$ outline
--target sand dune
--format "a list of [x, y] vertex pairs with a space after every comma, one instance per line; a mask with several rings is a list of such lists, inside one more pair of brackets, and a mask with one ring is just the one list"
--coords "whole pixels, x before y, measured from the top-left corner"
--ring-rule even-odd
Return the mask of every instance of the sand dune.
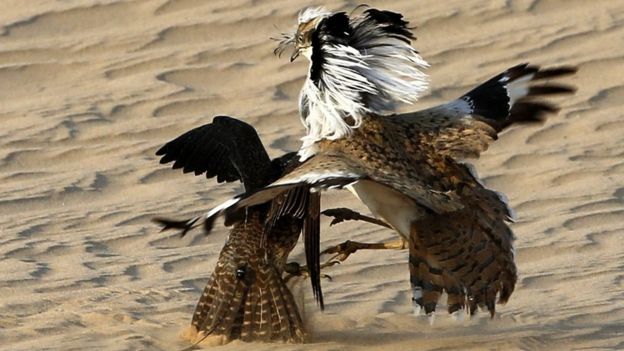
[[[154, 150], [181, 132], [210, 121], [215, 114], [235, 115], [256, 126], [274, 156], [297, 148], [303, 130], [298, 119], [296, 99], [307, 64], [273, 57], [270, 37], [293, 27], [297, 10], [310, 3], [300, 1], [100, 0], [42, 1], [3, 0], [0, 6], [0, 313], [0, 350], [177, 350], [188, 345], [176, 335], [190, 322], [192, 310], [215, 262], [227, 231], [222, 227], [209, 237], [162, 234], [148, 220], [155, 215], [192, 216], [242, 189], [238, 186], [215, 186], [215, 182], [186, 176], [158, 165]], [[564, 110], [540, 127], [517, 128], [506, 133], [476, 164], [488, 186], [507, 193], [520, 218], [514, 228], [520, 279], [513, 297], [491, 321], [485, 313], [459, 323], [440, 312], [431, 327], [426, 317], [411, 316], [406, 252], [359, 253], [329, 271], [335, 280], [324, 283], [327, 311], [319, 313], [304, 281], [293, 287], [306, 301], [305, 316], [313, 336], [309, 345], [254, 345], [258, 350], [339, 350], [414, 347], [422, 350], [487, 349], [516, 350], [624, 350], [624, 186], [624, 3], [620, 1], [544, 0], [484, 1], [368, 1], [370, 5], [401, 11], [418, 29], [416, 47], [431, 64], [431, 91], [412, 110], [451, 99], [474, 84], [514, 64], [527, 61], [544, 65], [575, 64], [581, 69], [569, 82], [580, 87], [576, 96], [559, 100]], [[324, 222], [323, 245], [336, 244], [346, 239], [377, 241], [395, 237], [390, 231], [355, 223], [328, 228]], [[346, 205], [365, 210], [355, 199], [332, 191], [323, 200], [324, 206]], [[235, 342], [219, 349], [240, 351], [248, 346]], [[333, 4], [331, 9], [352, 8], [355, 2], [345, 1]], [[300, 248], [292, 258], [304, 261]]]

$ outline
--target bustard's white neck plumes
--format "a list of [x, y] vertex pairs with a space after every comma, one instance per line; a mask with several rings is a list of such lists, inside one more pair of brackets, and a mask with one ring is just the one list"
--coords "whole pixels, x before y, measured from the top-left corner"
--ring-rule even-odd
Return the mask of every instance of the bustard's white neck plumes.
[[312, 145], [322, 139], [335, 139], [343, 137], [359, 126], [363, 116], [370, 113], [385, 114], [394, 111], [397, 103], [413, 103], [428, 86], [427, 75], [420, 70], [429, 66], [410, 44], [414, 38], [401, 14], [369, 8], [361, 14], [349, 16], [345, 12], [332, 13], [322, 8], [309, 8], [299, 14], [299, 27], [294, 35], [285, 34], [275, 52], [280, 53], [293, 44], [296, 50], [293, 59], [301, 54], [310, 60], [308, 75], [300, 94], [299, 105], [302, 121], [307, 130], [300, 153], [303, 159], [313, 155]]

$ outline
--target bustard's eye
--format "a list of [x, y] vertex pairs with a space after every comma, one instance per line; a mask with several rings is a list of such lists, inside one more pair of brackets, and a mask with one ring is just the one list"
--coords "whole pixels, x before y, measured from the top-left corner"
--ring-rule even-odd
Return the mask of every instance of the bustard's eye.
[[296, 40], [297, 44], [302, 44], [303, 42], [303, 35], [299, 34], [298, 36], [297, 34]]

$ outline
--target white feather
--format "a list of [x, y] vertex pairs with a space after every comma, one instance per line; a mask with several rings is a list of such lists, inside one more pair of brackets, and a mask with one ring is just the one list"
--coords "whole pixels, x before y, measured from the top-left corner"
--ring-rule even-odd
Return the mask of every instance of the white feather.
[[435, 322], [435, 311], [433, 312], [429, 312], [431, 313], [427, 314], [428, 320], [430, 326], [433, 326]]
[[225, 210], [236, 204], [240, 199], [236, 197], [227, 200], [214, 208], [208, 212], [205, 216], [207, 217], [205, 218], [211, 218], [219, 214]]
[[313, 20], [331, 15], [330, 11], [323, 7], [310, 7], [302, 10], [299, 14], [298, 19], [298, 23], [301, 24], [306, 23]]
[[[506, 85], [507, 94], [510, 100], [510, 107], [514, 105], [516, 101], [528, 95], [529, 89], [529, 83], [533, 78], [535, 74], [529, 74], [521, 78], [517, 79], [510, 83]], [[505, 83], [510, 79], [505, 75], [499, 82]]]
[[412, 314], [416, 316], [419, 316], [421, 314], [422, 310], [421, 306], [418, 303], [414, 302], [413, 301], [412, 308]]
[[365, 62], [368, 66], [368, 70], [362, 73], [376, 86], [381, 94], [374, 97], [370, 103], [370, 108], [379, 113], [394, 110], [396, 102], [412, 103], [416, 101], [422, 92], [428, 88], [428, 76], [420, 70], [430, 66], [409, 43], [396, 36], [386, 34], [383, 27], [366, 20], [366, 15], [352, 17], [351, 24], [354, 29], [351, 45], [366, 56]]
[[[413, 103], [428, 86], [427, 75], [420, 70], [429, 66], [409, 43], [395, 36], [386, 34], [382, 27], [371, 21], [367, 21], [365, 15], [350, 18], [353, 31], [347, 46], [323, 41], [322, 51], [324, 62], [317, 82], [312, 81], [310, 76], [312, 63], [300, 95], [300, 110], [302, 114], [302, 120], [307, 130], [307, 136], [303, 138], [302, 149], [306, 149], [317, 141], [324, 139], [334, 140], [348, 135], [353, 128], [358, 128], [364, 115], [371, 113], [376, 114], [385, 114], [394, 111], [397, 103]], [[303, 151], [300, 156], [309, 155], [311, 152]], [[308, 14], [299, 17], [311, 20]]]
[[[306, 173], [298, 177], [294, 178], [284, 178], [279, 180], [272, 184], [276, 186], [281, 185], [296, 184], [301, 183], [305, 183], [313, 186], [324, 180], [334, 178], [353, 178], [353, 182], [357, 182], [362, 176], [360, 173], [344, 170], [329, 170], [326, 172], [312, 172]], [[333, 188], [337, 186], [330, 186], [327, 188]]]
[[[355, 48], [343, 45], [326, 45], [324, 49], [326, 60], [319, 82], [318, 86], [311, 80], [309, 72], [300, 95], [300, 110], [302, 114], [302, 121], [307, 131], [307, 135], [303, 139], [302, 149], [306, 149], [317, 141], [323, 139], [335, 140], [344, 137], [350, 133], [352, 128], [359, 127], [363, 115], [371, 111], [361, 100], [361, 93], [367, 93], [373, 95], [377, 93], [375, 86], [364, 76], [360, 74], [358, 70], [366, 69], [364, 58]], [[351, 126], [344, 117], [349, 116], [354, 120]]]

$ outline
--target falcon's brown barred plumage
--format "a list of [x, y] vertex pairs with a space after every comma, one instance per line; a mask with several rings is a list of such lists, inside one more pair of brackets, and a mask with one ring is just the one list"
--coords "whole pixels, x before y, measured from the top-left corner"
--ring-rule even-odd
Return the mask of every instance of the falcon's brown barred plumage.
[[[223, 336], [226, 340], [303, 342], [305, 334], [301, 317], [292, 295], [282, 277], [288, 255], [294, 247], [303, 228], [307, 246], [314, 245], [314, 240], [318, 240], [319, 194], [311, 194], [305, 186], [281, 194], [268, 204], [252, 207], [246, 213], [243, 221], [234, 225], [220, 254], [215, 268], [193, 314], [192, 323], [199, 336], [216, 335]], [[216, 177], [219, 182], [241, 180], [247, 191], [253, 191], [275, 180], [290, 167], [298, 164], [296, 153], [291, 153], [272, 160], [268, 156], [254, 128], [243, 122], [233, 118], [221, 116], [214, 119], [212, 123], [194, 129], [167, 143], [156, 154], [162, 156], [161, 163], [175, 161], [173, 168], [182, 168], [185, 173], [194, 172], [196, 176], [205, 173], [207, 178]], [[175, 228], [183, 230], [183, 235], [198, 222], [198, 218], [186, 221], [174, 221], [163, 219], [155, 219], [164, 229]], [[314, 292], [320, 295], [320, 290]]]
[[[312, 61], [302, 93], [301, 104], [302, 119], [309, 132], [299, 153], [304, 163], [266, 188], [244, 194], [208, 212], [210, 218], [224, 213], [227, 220], [249, 206], [265, 202], [281, 192], [304, 184], [317, 189], [348, 187], [377, 217], [381, 217], [409, 243], [410, 276], [414, 301], [428, 313], [433, 313], [441, 293], [449, 294], [449, 313], [464, 308], [471, 314], [480, 306], [494, 314], [496, 302], [505, 303], [515, 287], [516, 273], [512, 246], [513, 236], [507, 224], [513, 217], [503, 195], [483, 186], [470, 166], [464, 163], [466, 157], [477, 157], [509, 125], [542, 121], [546, 114], [556, 112], [558, 108], [542, 99], [546, 95], [572, 93], [573, 87], [544, 81], [575, 73], [572, 67], [544, 69], [526, 64], [515, 66], [492, 78], [456, 100], [430, 109], [399, 115], [385, 115], [382, 111], [394, 102], [405, 100], [401, 92], [387, 87], [389, 81], [416, 89], [424, 82], [414, 69], [425, 67], [410, 45], [412, 37], [401, 14], [370, 9], [355, 17], [316, 9], [302, 12], [298, 31], [291, 37], [286, 36], [280, 50], [290, 43]], [[412, 57], [386, 61], [398, 48]]]

